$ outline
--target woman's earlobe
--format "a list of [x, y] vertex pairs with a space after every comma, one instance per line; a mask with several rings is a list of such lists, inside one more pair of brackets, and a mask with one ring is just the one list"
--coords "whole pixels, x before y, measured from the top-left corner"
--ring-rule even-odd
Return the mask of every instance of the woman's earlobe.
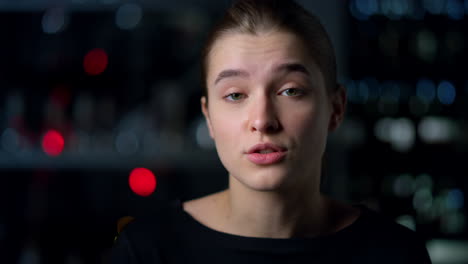
[[214, 135], [212, 127], [207, 104], [208, 104], [206, 96], [202, 96], [200, 101], [201, 103], [201, 109], [207, 125], [209, 132], [211, 138], [214, 139]]
[[202, 96], [200, 100], [202, 113], [206, 116], [207, 114], [207, 101], [205, 96]]
[[343, 119], [339, 116], [337, 115], [333, 115], [330, 120], [329, 125], [329, 131], [331, 132], [337, 129], [340, 125]]
[[332, 100], [332, 114], [330, 118], [329, 125], [329, 130], [330, 132], [335, 130], [339, 127], [342, 122], [343, 121], [346, 109], [347, 99], [345, 87], [342, 85], [338, 85], [337, 90], [334, 92]]

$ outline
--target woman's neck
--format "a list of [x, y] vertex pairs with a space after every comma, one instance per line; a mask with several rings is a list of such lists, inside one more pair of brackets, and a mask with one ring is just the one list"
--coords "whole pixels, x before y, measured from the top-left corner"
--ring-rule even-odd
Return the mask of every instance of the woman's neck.
[[244, 186], [235, 180], [231, 180], [229, 189], [222, 194], [223, 198], [225, 221], [225, 227], [229, 233], [252, 237], [287, 238], [294, 237], [315, 236], [320, 235], [324, 228], [328, 213], [328, 203], [326, 198], [322, 196], [318, 190], [300, 190], [290, 191], [282, 193], [269, 191], [258, 191], [249, 189]]

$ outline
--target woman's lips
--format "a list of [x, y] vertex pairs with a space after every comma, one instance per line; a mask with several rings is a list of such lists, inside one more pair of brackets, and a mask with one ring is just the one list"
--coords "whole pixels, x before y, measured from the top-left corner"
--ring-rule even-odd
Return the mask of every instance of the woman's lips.
[[277, 163], [283, 160], [287, 152], [287, 148], [277, 145], [273, 143], [260, 143], [250, 148], [246, 153], [248, 160], [255, 164], [260, 165], [268, 165]]
[[284, 158], [286, 155], [286, 151], [274, 151], [276, 152], [264, 153], [251, 153], [247, 154], [247, 156], [248, 160], [255, 164], [260, 165], [269, 165], [281, 162]]

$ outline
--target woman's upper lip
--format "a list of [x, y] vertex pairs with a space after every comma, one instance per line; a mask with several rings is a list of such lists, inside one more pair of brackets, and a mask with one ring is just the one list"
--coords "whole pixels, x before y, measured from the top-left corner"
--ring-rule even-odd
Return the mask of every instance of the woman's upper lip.
[[250, 154], [258, 152], [262, 150], [269, 149], [271, 149], [277, 152], [287, 151], [287, 148], [271, 143], [259, 143], [248, 149], [247, 154]]

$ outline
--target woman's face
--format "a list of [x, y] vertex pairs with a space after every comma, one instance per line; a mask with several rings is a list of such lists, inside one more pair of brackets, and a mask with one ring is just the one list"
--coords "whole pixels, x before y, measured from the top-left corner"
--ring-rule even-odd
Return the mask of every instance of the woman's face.
[[327, 94], [323, 76], [308, 53], [302, 41], [293, 34], [276, 31], [257, 35], [234, 33], [228, 33], [216, 41], [209, 56], [207, 80], [209, 103], [202, 97], [202, 110], [206, 118], [211, 136], [214, 140], [221, 161], [230, 174], [231, 178], [249, 188], [264, 191], [272, 191], [312, 183], [318, 189], [320, 178], [320, 164], [325, 149], [328, 132], [338, 126], [343, 116], [345, 101], [345, 95], [343, 91], [331, 94]]

